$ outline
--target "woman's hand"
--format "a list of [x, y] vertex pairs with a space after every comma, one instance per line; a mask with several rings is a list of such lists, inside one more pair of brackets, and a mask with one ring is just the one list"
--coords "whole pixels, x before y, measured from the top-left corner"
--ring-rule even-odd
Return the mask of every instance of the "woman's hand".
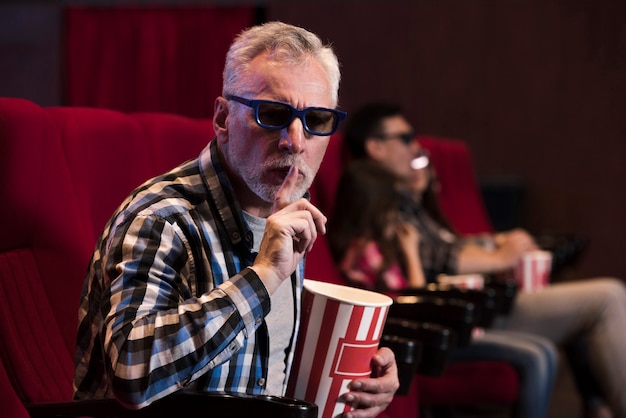
[[496, 246], [497, 246], [496, 251], [500, 253], [508, 267], [512, 267], [521, 257], [526, 252], [539, 249], [533, 238], [528, 232], [522, 229], [513, 229], [513, 230], [497, 234], [495, 238]]
[[419, 234], [417, 228], [409, 222], [400, 221], [397, 226], [397, 235], [402, 249], [405, 253], [410, 252], [414, 252], [419, 245]]
[[420, 257], [419, 243], [420, 241], [419, 233], [417, 229], [413, 224], [406, 222], [399, 222], [397, 229], [397, 234], [402, 252], [404, 257], [405, 265], [405, 272], [409, 287], [421, 287], [425, 286], [426, 282]]

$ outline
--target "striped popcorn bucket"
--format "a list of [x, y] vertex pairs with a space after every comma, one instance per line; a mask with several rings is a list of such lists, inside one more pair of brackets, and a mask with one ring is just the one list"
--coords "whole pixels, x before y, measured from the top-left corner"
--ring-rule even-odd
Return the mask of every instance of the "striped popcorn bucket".
[[294, 362], [290, 376], [286, 395], [318, 404], [320, 418], [332, 418], [352, 408], [340, 400], [341, 395], [347, 392], [349, 382], [355, 379], [370, 376], [371, 370], [371, 359], [377, 350], [389, 307], [393, 301], [389, 297], [378, 293], [350, 287], [305, 279], [302, 300], [302, 318], [296, 348]]
[[517, 265], [514, 269], [513, 273], [520, 290], [526, 292], [534, 292], [540, 290], [546, 286], [549, 282], [551, 270], [552, 254], [548, 251], [537, 250], [528, 252], [523, 255]]

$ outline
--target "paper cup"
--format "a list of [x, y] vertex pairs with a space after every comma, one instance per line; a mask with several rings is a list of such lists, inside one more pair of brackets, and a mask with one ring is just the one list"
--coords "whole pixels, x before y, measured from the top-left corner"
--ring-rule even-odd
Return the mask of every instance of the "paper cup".
[[437, 280], [440, 285], [464, 289], [484, 289], [484, 277], [479, 274], [467, 274], [463, 275], [438, 275]]
[[547, 251], [538, 250], [528, 252], [524, 254], [514, 269], [513, 274], [520, 290], [526, 292], [534, 292], [543, 289], [549, 282], [552, 260], [552, 254]]
[[294, 361], [290, 376], [286, 395], [318, 404], [320, 418], [333, 418], [352, 408], [339, 400], [340, 396], [348, 391], [348, 385], [352, 380], [370, 376], [371, 370], [371, 360], [378, 348], [389, 307], [393, 303], [391, 298], [381, 294], [356, 288], [305, 279], [302, 297], [302, 315]]

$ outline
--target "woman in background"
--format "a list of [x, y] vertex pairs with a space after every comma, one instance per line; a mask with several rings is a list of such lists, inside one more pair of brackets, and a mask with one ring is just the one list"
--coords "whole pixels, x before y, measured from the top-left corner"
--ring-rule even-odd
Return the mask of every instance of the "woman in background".
[[[380, 165], [370, 161], [355, 161], [349, 165], [343, 174], [338, 187], [338, 198], [335, 212], [329, 221], [328, 236], [331, 249], [346, 280], [351, 285], [385, 292], [411, 287], [422, 287], [426, 283], [417, 249], [419, 245], [419, 234], [412, 221], [410, 209], [414, 204], [409, 184], [400, 179]], [[520, 380], [520, 394], [516, 411], [518, 417], [547, 417], [549, 402], [557, 368], [557, 357], [556, 350], [552, 343], [544, 338], [529, 334], [503, 331], [494, 332], [487, 330], [483, 336], [474, 339], [469, 346], [455, 348], [451, 355], [451, 361], [479, 361], [490, 360], [507, 362], [517, 370]], [[398, 208], [406, 208], [406, 212]]]
[[[582, 396], [585, 417], [615, 417], [626, 418], [626, 397], [623, 389], [626, 385], [626, 288], [621, 280], [613, 278], [595, 278], [590, 280], [552, 284], [539, 292], [518, 294], [510, 314], [498, 320], [493, 328], [526, 333], [544, 337], [568, 352], [571, 368]], [[506, 270], [515, 265], [525, 252], [536, 248], [535, 242], [527, 231], [517, 230], [491, 236], [464, 238], [455, 233], [438, 210], [434, 172], [428, 163], [415, 165], [421, 146], [414, 138], [412, 127], [399, 106], [383, 103], [371, 103], [353, 112], [344, 126], [344, 143], [353, 161], [363, 160], [378, 164], [393, 173], [413, 191], [413, 198], [405, 201], [413, 203], [396, 208], [413, 221], [419, 236], [418, 253], [426, 281], [435, 281], [439, 274], [456, 274], [491, 273]], [[362, 232], [341, 226], [355, 215], [340, 209], [363, 189], [358, 187], [347, 188], [350, 182], [358, 182], [359, 178], [348, 169], [335, 201], [337, 209], [331, 218], [332, 226], [329, 230], [329, 239], [337, 264], [345, 268], [345, 256], [351, 248], [344, 243], [362, 237]], [[358, 269], [358, 264], [351, 263], [351, 269]], [[357, 255], [351, 254], [351, 259], [359, 259]]]

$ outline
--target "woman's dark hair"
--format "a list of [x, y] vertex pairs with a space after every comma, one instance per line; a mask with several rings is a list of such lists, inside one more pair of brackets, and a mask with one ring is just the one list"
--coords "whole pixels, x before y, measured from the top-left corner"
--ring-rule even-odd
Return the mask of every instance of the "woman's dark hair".
[[370, 160], [355, 160], [347, 165], [342, 174], [337, 191], [334, 209], [329, 220], [327, 235], [332, 255], [336, 263], [340, 265], [349, 247], [357, 240], [374, 241], [378, 243], [383, 256], [383, 270], [394, 262], [398, 260], [399, 248], [395, 234], [391, 237], [385, 234], [385, 229], [389, 229], [390, 224], [408, 198], [407, 191], [403, 192], [402, 183], [395, 175], [378, 163]]

